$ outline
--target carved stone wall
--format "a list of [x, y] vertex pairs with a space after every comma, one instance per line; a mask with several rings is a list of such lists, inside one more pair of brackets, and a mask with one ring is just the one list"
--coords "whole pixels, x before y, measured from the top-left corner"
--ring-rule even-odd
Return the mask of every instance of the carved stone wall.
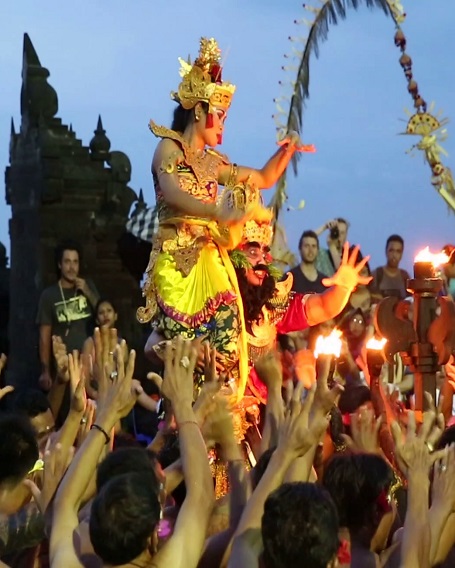
[[21, 101], [21, 124], [18, 133], [12, 121], [10, 145], [10, 163], [5, 172], [6, 201], [12, 208], [10, 227], [11, 250], [9, 348], [9, 381], [15, 383], [35, 383], [40, 371], [38, 355], [38, 329], [35, 323], [38, 299], [43, 288], [56, 281], [54, 250], [59, 242], [69, 238], [79, 242], [84, 253], [81, 275], [93, 279], [101, 295], [114, 301], [119, 311], [119, 329], [131, 346], [142, 352], [144, 330], [136, 323], [135, 312], [141, 301], [139, 282], [122, 263], [118, 244], [123, 235], [131, 206], [137, 199], [136, 193], [128, 186], [131, 176], [131, 163], [123, 152], [112, 151], [100, 117], [89, 147], [84, 146], [73, 130], [56, 117], [58, 110], [57, 94], [47, 80], [49, 73], [41, 64], [29, 37], [26, 33], [24, 37]]

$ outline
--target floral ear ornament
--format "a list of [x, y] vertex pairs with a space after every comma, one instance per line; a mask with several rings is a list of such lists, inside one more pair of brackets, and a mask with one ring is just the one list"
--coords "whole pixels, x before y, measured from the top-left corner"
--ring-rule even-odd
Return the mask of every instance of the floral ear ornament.
[[251, 268], [251, 264], [248, 260], [246, 255], [243, 251], [239, 249], [234, 249], [236, 250], [231, 251], [229, 256], [234, 267], [240, 269], [247, 269]]
[[[230, 258], [232, 263], [235, 268], [248, 270], [252, 267], [244, 251], [240, 249], [236, 249], [230, 252]], [[272, 276], [275, 281], [281, 280], [283, 273], [277, 267], [272, 264], [273, 259], [269, 252], [265, 260], [267, 261], [269, 275]]]

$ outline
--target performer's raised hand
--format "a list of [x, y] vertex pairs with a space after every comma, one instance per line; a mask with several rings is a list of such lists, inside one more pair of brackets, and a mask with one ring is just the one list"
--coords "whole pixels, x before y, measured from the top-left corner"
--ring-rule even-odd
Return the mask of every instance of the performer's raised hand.
[[297, 131], [289, 131], [277, 144], [282, 147], [285, 147], [286, 150], [297, 152], [308, 153], [315, 153], [316, 149], [313, 144], [307, 145], [303, 144]]
[[248, 219], [248, 214], [245, 210], [236, 208], [229, 207], [227, 204], [221, 204], [216, 207], [215, 214], [215, 218], [219, 224], [228, 226], [238, 224], [240, 224]]
[[357, 263], [357, 259], [359, 251], [359, 246], [356, 246], [350, 253], [349, 244], [347, 241], [344, 245], [342, 258], [340, 266], [337, 271], [332, 277], [323, 279], [322, 282], [326, 287], [337, 286], [344, 288], [351, 291], [359, 285], [368, 285], [373, 278], [369, 276], [362, 276], [361, 272], [368, 262], [371, 256], [364, 257], [361, 261]]

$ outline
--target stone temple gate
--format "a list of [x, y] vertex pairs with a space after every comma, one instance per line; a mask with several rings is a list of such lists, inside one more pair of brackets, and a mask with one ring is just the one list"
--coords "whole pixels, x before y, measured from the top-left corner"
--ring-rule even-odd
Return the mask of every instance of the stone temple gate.
[[12, 120], [9, 152], [10, 164], [5, 171], [6, 201], [12, 211], [9, 228], [11, 243], [10, 291], [9, 304], [9, 350], [8, 381], [14, 384], [35, 384], [40, 371], [38, 355], [38, 330], [35, 323], [38, 299], [43, 288], [56, 280], [54, 254], [55, 246], [62, 240], [73, 239], [80, 243], [83, 253], [82, 276], [88, 275], [96, 283], [101, 295], [114, 301], [119, 311], [119, 329], [131, 347], [138, 349], [138, 356], [142, 353], [145, 331], [135, 320], [136, 307], [141, 304], [140, 279], [146, 264], [146, 253], [143, 242], [139, 255], [133, 236], [125, 234], [125, 228], [132, 206], [136, 201], [136, 212], [143, 207], [142, 191], [139, 197], [128, 185], [131, 177], [131, 164], [129, 158], [121, 151], [112, 151], [100, 116], [89, 147], [84, 146], [71, 126], [66, 126], [58, 116], [58, 94], [48, 82], [49, 72], [42, 65], [28, 35], [24, 34], [22, 85], [20, 98], [21, 124], [17, 131]]

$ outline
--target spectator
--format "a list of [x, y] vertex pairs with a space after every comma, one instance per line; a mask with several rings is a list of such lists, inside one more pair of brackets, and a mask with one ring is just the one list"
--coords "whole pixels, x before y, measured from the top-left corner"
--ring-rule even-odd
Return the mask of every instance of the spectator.
[[81, 350], [89, 332], [88, 326], [98, 299], [98, 293], [92, 281], [80, 277], [81, 254], [78, 244], [68, 241], [58, 247], [56, 251], [56, 260], [59, 278], [57, 282], [43, 291], [39, 302], [37, 321], [40, 337], [39, 349], [42, 372], [39, 383], [41, 388], [47, 391], [52, 387], [52, 336], [60, 336], [69, 352], [75, 349]]
[[30, 493], [23, 483], [29, 473], [34, 467], [39, 456], [37, 443], [34, 430], [27, 418], [15, 415], [1, 415], [0, 420], [0, 513], [11, 514], [19, 510], [26, 500], [30, 499]]
[[318, 237], [327, 230], [329, 230], [327, 241], [328, 249], [323, 249], [319, 248], [316, 264], [316, 269], [327, 276], [332, 276], [340, 266], [341, 262], [343, 247], [347, 239], [349, 224], [346, 220], [340, 217], [329, 221], [314, 232]]
[[373, 271], [373, 280], [370, 286], [374, 297], [380, 299], [389, 296], [405, 299], [407, 295], [407, 281], [410, 277], [406, 270], [399, 268], [400, 261], [401, 261], [404, 249], [404, 241], [401, 236], [394, 234], [387, 239], [386, 246], [386, 257], [387, 261], [385, 266], [382, 266]]
[[355, 567], [374, 566], [374, 553], [369, 549], [380, 526], [386, 542], [395, 517], [396, 511], [393, 499], [394, 483], [393, 470], [381, 456], [370, 454], [358, 454], [356, 455], [336, 455], [329, 462], [325, 470], [322, 481], [323, 485], [334, 501], [340, 520], [340, 527], [347, 531], [343, 536], [349, 541], [352, 557], [351, 566]]
[[40, 452], [43, 455], [45, 447], [50, 435], [55, 431], [55, 420], [47, 396], [40, 391], [35, 389], [27, 389], [17, 393], [15, 400], [15, 410], [24, 414], [30, 419], [30, 423], [35, 430]]
[[315, 484], [307, 483], [286, 483], [281, 486], [266, 499], [262, 521], [262, 538], [264, 547], [263, 558], [264, 568], [281, 568], [303, 566], [310, 566], [316, 568], [329, 568], [335, 565], [339, 545], [338, 528], [338, 515], [330, 495], [323, 489]]
[[323, 293], [326, 289], [322, 282], [324, 275], [316, 269], [316, 265], [319, 249], [319, 240], [317, 234], [313, 231], [304, 231], [299, 242], [299, 251], [302, 259], [301, 263], [290, 271], [293, 276], [293, 285], [292, 289], [296, 292], [301, 294], [314, 293]]

